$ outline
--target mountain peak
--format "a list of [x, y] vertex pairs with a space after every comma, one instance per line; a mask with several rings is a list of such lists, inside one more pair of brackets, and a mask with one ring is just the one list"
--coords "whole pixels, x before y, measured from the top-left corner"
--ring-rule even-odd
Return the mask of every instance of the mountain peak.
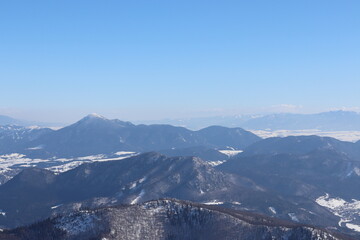
[[78, 122], [80, 122], [84, 123], [84, 122], [88, 123], [89, 122], [95, 122], [93, 121], [97, 122], [99, 120], [108, 120], [108, 119], [96, 113], [93, 113], [89, 114], [83, 118]]
[[[95, 113], [92, 113], [87, 115], [75, 123], [67, 127], [75, 127], [74, 126], [78, 127], [80, 126], [82, 127], [97, 126], [107, 124], [112, 122], [112, 121], [100, 115]], [[67, 129], [68, 128], [66, 127], [63, 129]]]
[[106, 118], [96, 113], [92, 113], [88, 114], [85, 118], [86, 119], [98, 118], [102, 119], [106, 119]]

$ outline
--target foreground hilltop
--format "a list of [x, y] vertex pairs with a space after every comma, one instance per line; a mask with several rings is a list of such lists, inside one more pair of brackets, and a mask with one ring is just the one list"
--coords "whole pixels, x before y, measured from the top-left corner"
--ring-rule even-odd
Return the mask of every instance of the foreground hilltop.
[[203, 239], [209, 240], [216, 239], [240, 239], [244, 240], [257, 239], [278, 239], [317, 240], [321, 239], [328, 240], [350, 239], [336, 234], [313, 227], [281, 221], [260, 215], [189, 202], [172, 199], [150, 201], [137, 205], [125, 205], [114, 207], [102, 208], [94, 210], [83, 210], [63, 216], [58, 216], [30, 226], [0, 233], [0, 239], [16, 240], [60, 239], [105, 239], [109, 240], [116, 239]]

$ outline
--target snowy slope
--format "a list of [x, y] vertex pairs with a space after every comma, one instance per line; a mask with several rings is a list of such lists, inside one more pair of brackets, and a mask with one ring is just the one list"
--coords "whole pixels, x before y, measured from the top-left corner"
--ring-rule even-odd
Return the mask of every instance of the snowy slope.
[[206, 240], [225, 239], [259, 240], [268, 239], [326, 240], [351, 239], [338, 235], [314, 227], [295, 224], [265, 217], [247, 212], [230, 210], [171, 199], [160, 200], [147, 202], [138, 205], [113, 207], [94, 210], [83, 210], [63, 216], [56, 217], [50, 220], [38, 223], [29, 227], [0, 234], [4, 237], [11, 234], [19, 239], [26, 239], [30, 240], [45, 236], [50, 236], [56, 239], [105, 239], [109, 240], [122, 239], [130, 240], [155, 239], [202, 239]]

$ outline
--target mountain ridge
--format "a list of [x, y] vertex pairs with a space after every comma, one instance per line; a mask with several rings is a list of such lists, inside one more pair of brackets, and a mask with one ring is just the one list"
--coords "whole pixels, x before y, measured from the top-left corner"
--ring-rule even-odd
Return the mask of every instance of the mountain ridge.
[[100, 116], [91, 114], [85, 117], [75, 123], [58, 130], [49, 130], [30, 139], [24, 137], [20, 138], [19, 143], [15, 142], [0, 149], [0, 154], [7, 154], [16, 152], [24, 154], [28, 156], [43, 157], [73, 157], [93, 155], [107, 153], [113, 153], [119, 151], [128, 151], [141, 152], [154, 151], [166, 149], [204, 146], [212, 148], [227, 148], [228, 146], [238, 149], [243, 148], [261, 139], [261, 138], [240, 128], [228, 128], [216, 126], [212, 126], [198, 131], [192, 131], [185, 128], [168, 125], [135, 125], [131, 123], [118, 120], [110, 120]]
[[308, 239], [312, 240], [319, 239], [330, 240], [345, 239], [349, 240], [352, 238], [336, 233], [331, 233], [326, 230], [304, 225], [278, 220], [247, 212], [226, 209], [173, 199], [160, 199], [129, 206], [123, 205], [115, 207], [83, 210], [67, 215], [58, 216], [33, 225], [0, 233], [0, 239], [11, 237], [15, 240], [27, 239], [31, 240], [46, 237], [58, 239], [167, 239], [246, 239], [284, 239]]
[[[44, 219], [54, 213], [62, 213], [77, 209], [82, 206], [96, 207], [97, 206], [120, 203], [136, 203], [149, 200], [167, 197], [176, 198], [212, 204], [226, 204], [235, 207], [244, 207], [258, 212], [267, 213], [270, 206], [276, 207], [279, 217], [289, 219], [288, 212], [293, 211], [304, 221], [311, 219], [312, 222], [324, 222], [324, 220], [308, 213], [304, 210], [299, 210], [295, 204], [269, 191], [245, 177], [230, 174], [219, 171], [206, 162], [196, 157], [168, 157], [152, 152], [117, 161], [100, 162], [82, 165], [66, 172], [56, 175], [45, 170], [28, 169], [17, 175], [12, 179], [0, 186], [0, 205], [6, 214], [6, 218], [0, 217], [0, 225], [8, 226], [18, 226], [31, 223], [31, 221]], [[327, 215], [326, 223], [336, 224], [336, 219], [319, 208], [322, 216]], [[25, 176], [35, 175], [33, 180], [28, 178], [26, 182], [20, 180]], [[34, 182], [35, 186], [31, 186], [28, 182]], [[42, 183], [40, 187], [36, 183]]]

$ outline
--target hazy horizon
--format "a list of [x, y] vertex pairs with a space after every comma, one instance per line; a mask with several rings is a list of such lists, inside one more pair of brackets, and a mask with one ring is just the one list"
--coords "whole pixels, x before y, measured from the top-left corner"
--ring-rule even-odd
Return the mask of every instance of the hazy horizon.
[[73, 123], [89, 115], [96, 114], [108, 119], [116, 119], [138, 123], [155, 123], [158, 121], [160, 124], [162, 121], [199, 119], [206, 119], [226, 117], [249, 116], [264, 116], [274, 114], [315, 114], [336, 111], [342, 111], [355, 112], [360, 113], [357, 109], [352, 108], [350, 109], [346, 108], [334, 109], [336, 108], [324, 111], [314, 112], [275, 111], [251, 112], [234, 113], [226, 112], [228, 113], [223, 112], [222, 115], [220, 111], [216, 112], [212, 115], [194, 115], [174, 117], [160, 117], [152, 119], [150, 118], [139, 119], [133, 118], [126, 118], [118, 114], [111, 113], [109, 114], [102, 114], [98, 112], [77, 112], [66, 118], [53, 118], [48, 115], [44, 117], [39, 116], [32, 118], [27, 117], [24, 113], [20, 113], [13, 115], [0, 112], [0, 116], [4, 116], [13, 118], [18, 120], [34, 122], [56, 124], [60, 124], [59, 126]]

